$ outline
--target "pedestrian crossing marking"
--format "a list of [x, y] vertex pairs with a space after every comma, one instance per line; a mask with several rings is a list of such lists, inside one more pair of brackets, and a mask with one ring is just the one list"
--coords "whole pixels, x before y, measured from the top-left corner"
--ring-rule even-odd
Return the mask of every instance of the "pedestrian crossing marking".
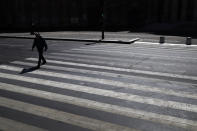
[[169, 50], [180, 49], [178, 50], [183, 51], [188, 50], [195, 51], [197, 50], [196, 46], [197, 48], [197, 45], [191, 45], [187, 46], [189, 45], [179, 44], [161, 44], [149, 42], [136, 42], [131, 45], [123, 45], [121, 44], [114, 46], [114, 44], [109, 44], [95, 45], [89, 46], [79, 47], [82, 48], [87, 48], [85, 49], [94, 48], [123, 48], [121, 47], [125, 48], [126, 48], [126, 47], [131, 49], [135, 48], [139, 48], [154, 49], [164, 49]]
[[0, 77], [2, 76], [5, 78], [12, 79], [34, 83], [43, 85], [52, 86], [60, 88], [68, 89], [78, 91], [94, 94], [106, 96], [122, 99], [136, 102], [149, 104], [153, 105], [167, 107], [182, 110], [188, 111], [197, 112], [197, 106], [195, 105], [187, 104], [178, 102], [170, 101], [166, 101], [158, 99], [146, 97], [143, 97], [135, 95], [122, 93], [117, 93], [117, 92], [100, 89], [90, 88], [92, 87], [83, 86], [72, 84], [64, 83], [60, 82], [52, 81], [41, 79], [31, 77], [27, 77], [21, 76], [13, 75], [2, 73], [0, 73]]
[[[110, 62], [111, 61], [97, 60], [89, 59], [75, 58], [74, 61], [80, 62], [84, 62], [89, 63], [94, 62], [96, 64], [101, 64], [106, 65], [107, 64], [109, 66], [118, 66], [116, 65], [123, 67], [128, 67], [128, 64], [124, 63]], [[60, 56], [48, 55], [48, 58], [51, 59], [57, 59], [65, 61], [72, 61], [73, 59], [74, 58]]]
[[[163, 94], [176, 96], [181, 97], [189, 98], [193, 99], [197, 99], [197, 98], [196, 94], [191, 94], [181, 91], [176, 91], [168, 89], [162, 89], [155, 87], [150, 86], [146, 86], [129, 83], [122, 82], [111, 80], [104, 79], [98, 78], [89, 77], [85, 76], [81, 76], [69, 74], [65, 74], [48, 71], [40, 71], [42, 70], [38, 71], [31, 72], [31, 74], [34, 74], [48, 76], [62, 78], [76, 80], [81, 81], [92, 82], [96, 83], [109, 85], [112, 86], [125, 88], [139, 90], [143, 91], [148, 92], [162, 93]], [[0, 65], [0, 69], [15, 71], [19, 71], [23, 69], [21, 68], [12, 66], [4, 65]], [[58, 69], [61, 68], [57, 66], [54, 68]], [[99, 72], [98, 73], [99, 75]]]
[[40, 106], [35, 105], [15, 100], [2, 97], [0, 97], [0, 106], [6, 107], [12, 109], [28, 113], [33, 114], [37, 116], [40, 116], [48, 118], [59, 121], [73, 125], [79, 126], [85, 128], [97, 131], [121, 131], [119, 130], [126, 131], [137, 131], [137, 130], [122, 126], [113, 124], [111, 123], [105, 122], [98, 120], [86, 117], [73, 114], [57, 110]]
[[[172, 68], [173, 67], [177, 68], [176, 67], [180, 68], [184, 67], [188, 67], [188, 64], [186, 63], [178, 63], [180, 64], [168, 62], [166, 63], [161, 63], [157, 61], [149, 61], [148, 62], [149, 58], [145, 58], [137, 60], [136, 59], [132, 60], [132, 58], [125, 58], [123, 59], [119, 58], [115, 58], [103, 56], [98, 56], [86, 54], [72, 54], [71, 52], [68, 52], [64, 53], [51, 53], [53, 54], [49, 55], [49, 58], [54, 58], [56, 56], [59, 58], [61, 58], [61, 56], [68, 57], [75, 57], [85, 59], [93, 59], [92, 61], [93, 63], [96, 59], [97, 62], [101, 60], [104, 61], [113, 61], [111, 62], [107, 62], [109, 63], [107, 64], [112, 63], [111, 65], [113, 65], [113, 62], [119, 62], [122, 64], [120, 65], [126, 66], [122, 63], [126, 63], [124, 64], [129, 65], [133, 63], [135, 67], [135, 64], [140, 62], [145, 63], [141, 65], [143, 67], [144, 69], [147, 65], [149, 67], [151, 65], [155, 65], [165, 67], [166, 65], [166, 69], [168, 67]], [[176, 71], [182, 73], [186, 72], [183, 70], [179, 70], [181, 71]], [[71, 58], [65, 58], [68, 60]], [[195, 64], [193, 64], [193, 67], [195, 67]], [[139, 65], [137, 65], [137, 67], [141, 66]], [[150, 59], [152, 59], [151, 57]]]
[[0, 73], [0, 77], [10, 79], [28, 82], [31, 83], [49, 86], [66, 89], [84, 92], [98, 95], [105, 96], [122, 99], [125, 100], [132, 101], [144, 104], [148, 104], [158, 106], [164, 107], [181, 110], [193, 112], [196, 112], [197, 114], [197, 105], [188, 104], [179, 102], [171, 101], [166, 101], [161, 99], [155, 98], [147, 97], [136, 95], [129, 94], [125, 93], [118, 93], [114, 91], [106, 90], [102, 89], [98, 89], [86, 86], [84, 86], [73, 84], [58, 82], [49, 80], [34, 78], [35, 77], [30, 77], [15, 75], [13, 75], [5, 73]]
[[[110, 61], [113, 60], [117, 61], [118, 64], [121, 61], [125, 63], [134, 63], [134, 64], [139, 61], [143, 61], [147, 62], [151, 64], [159, 65], [163, 66], [160, 64], [166, 64], [166, 62], [167, 60], [167, 64], [174, 64], [175, 66], [182, 67], [184, 64], [184, 66], [188, 66], [188, 62], [192, 63], [194, 67], [197, 63], [196, 60], [188, 59], [175, 59], [172, 57], [171, 56], [167, 57], [164, 54], [164, 57], [163, 57], [145, 56], [128, 54], [124, 54], [124, 57], [123, 57], [117, 53], [105, 53], [101, 51], [99, 52], [100, 51], [95, 52], [90, 50], [88, 51], [67, 51], [67, 50], [60, 53], [51, 54], [52, 56], [56, 55], [57, 56], [67, 56], [67, 54], [74, 55], [78, 55], [78, 56], [83, 58], [84, 57], [88, 58], [88, 54], [90, 56], [89, 58], [92, 59], [95, 57], [97, 61], [98, 60], [103, 59], [103, 61], [110, 60]], [[194, 55], [195, 57], [196, 52], [192, 54], [192, 59]], [[165, 62], [161, 62], [163, 59]], [[177, 63], [173, 61], [178, 61], [178, 63]], [[58, 55], [59, 54], [61, 55]]]
[[122, 50], [117, 51], [119, 50], [114, 51], [116, 50], [110, 50], [104, 49], [100, 50], [92, 49], [91, 50], [87, 49], [72, 49], [72, 51], [84, 51], [88, 52], [86, 51], [91, 52], [98, 52], [113, 53], [111, 52], [115, 53], [119, 53], [128, 55], [129, 54], [143, 56], [148, 56], [152, 57], [156, 58], [154, 57], [163, 58], [167, 58], [169, 59], [169, 57], [171, 58], [170, 59], [179, 59], [181, 60], [181, 59], [185, 60], [189, 59], [193, 60], [197, 60], [197, 58], [193, 57], [184, 57], [178, 56], [168, 56], [156, 54], [151, 54], [145, 53], [131, 52], [132, 51], [127, 52], [129, 51], [125, 52], [127, 51], [123, 52]]
[[[138, 84], [134, 84], [129, 82], [125, 83], [125, 82], [101, 78], [85, 76], [86, 75], [75, 75], [67, 73], [56, 73], [57, 70], [68, 71], [78, 73], [101, 75], [111, 77], [118, 77], [118, 74], [127, 78], [130, 76], [123, 73], [138, 73], [148, 75], [155, 75], [159, 77], [176, 78], [196, 81], [197, 77], [193, 76], [170, 73], [148, 71], [128, 69], [125, 64], [125, 68], [115, 67], [118, 63], [112, 63], [105, 64], [104, 60], [110, 60], [110, 57], [103, 57], [82, 55], [86, 59], [73, 59], [78, 62], [58, 61], [49, 59], [47, 62], [55, 65], [47, 65], [42, 66], [45, 70], [38, 70], [22, 75], [15, 75], [15, 72], [19, 72], [23, 69], [19, 66], [33, 66], [34, 63], [17, 61], [11, 62], [17, 66], [4, 65], [0, 65], [0, 78], [17, 81], [31, 83], [58, 89], [64, 89], [81, 93], [88, 93], [91, 95], [96, 95], [99, 97], [108, 97], [114, 99], [123, 100], [123, 102], [136, 102], [142, 105], [155, 106], [159, 108], [164, 108], [171, 110], [177, 110], [178, 113], [181, 112], [191, 113], [197, 114], [197, 105], [193, 104], [189, 104], [186, 102], [176, 102], [180, 100], [172, 100], [170, 97], [169, 100], [162, 100], [162, 98], [146, 97], [139, 95], [135, 95], [131, 93], [124, 93], [114, 90], [102, 89], [94, 87], [55, 81], [53, 80], [42, 79], [36, 78], [36, 75], [47, 76], [45, 77], [67, 79], [77, 81], [91, 82], [97, 84], [109, 86], [113, 86], [119, 88], [132, 89], [140, 91], [155, 93], [163, 95], [169, 95], [193, 100], [197, 99], [196, 92], [191, 93], [179, 90], [179, 91], [169, 89], [150, 86], [145, 86]], [[114, 115], [120, 115], [125, 117], [134, 118], [157, 124], [159, 123], [164, 125], [178, 127], [188, 130], [195, 131], [197, 130], [197, 122], [196, 118], [192, 118], [177, 114], [173, 115], [168, 115], [172, 113], [150, 111], [146, 111], [146, 109], [136, 109], [132, 107], [119, 106], [122, 104], [108, 104], [111, 102], [102, 102], [88, 98], [84, 98], [56, 93], [52, 91], [45, 91], [41, 89], [33, 89], [28, 87], [11, 84], [0, 82], [0, 90], [12, 93], [18, 93], [21, 95], [36, 97], [44, 100], [55, 101], [93, 110], [102, 111], [106, 113], [111, 113]], [[39, 117], [43, 117], [80, 127], [92, 130], [120, 131], [137, 131], [137, 129], [133, 129], [121, 124], [112, 124], [115, 122], [108, 122], [94, 118], [81, 115], [78, 115], [58, 110], [54, 107], [48, 108], [41, 105], [36, 105], [19, 100], [14, 100], [14, 98], [4, 97], [0, 96], [0, 106], [11, 109], [35, 115]], [[72, 58], [64, 58], [58, 56], [70, 56], [77, 57], [81, 55], [77, 54], [74, 54], [75, 51], [83, 51], [80, 49], [88, 50], [92, 48], [92, 51], [105, 52], [110, 51], [106, 53], [117, 52], [124, 53], [125, 50], [129, 51], [126, 46], [117, 46], [121, 48], [116, 51], [115, 47], [110, 47], [110, 44], [107, 49], [104, 44], [102, 47], [90, 48], [83, 47], [79, 49], [72, 49], [73, 54], [61, 53], [52, 53], [47, 57], [53, 59], [72, 60]], [[43, 130], [37, 127], [5, 118], [0, 116], [0, 124], [5, 123], [4, 127], [0, 125], [0, 129], [11, 129], [12, 126], [18, 125], [24, 127], [24, 130], [29, 128], [31, 130]], [[81, 66], [87, 69], [73, 68], [61, 67], [61, 65]], [[36, 62], [37, 58], [27, 58], [26, 60]], [[87, 68], [99, 69], [103, 69], [106, 71], [95, 71]], [[188, 57], [175, 56], [176, 59], [185, 59]], [[94, 60], [90, 60], [89, 58], [99, 58], [98, 62]], [[119, 58], [112, 58], [115, 62], [119, 61]], [[95, 64], [85, 64], [85, 62], [97, 63]], [[116, 71], [122, 73], [112, 73], [109, 71]], [[99, 65], [98, 64], [102, 63], [106, 66]], [[192, 58], [189, 60], [194, 60], [197, 58]], [[27, 76], [32, 73], [31, 77]], [[155, 78], [146, 78], [149, 79], [157, 79]], [[5, 72], [13, 72], [11, 73], [3, 73]], [[123, 66], [123, 63], [119, 64]], [[11, 124], [5, 124], [9, 122]]]
[[[59, 71], [66, 71], [70, 72], [86, 74], [97, 75], [108, 77], [124, 79], [142, 79], [146, 81], [152, 81], [157, 82], [166, 83], [166, 80], [163, 80], [159, 78], [153, 78], [149, 77], [147, 78], [142, 76], [138, 76], [130, 75], [119, 73], [118, 72], [116, 73], [105, 71], [100, 71], [88, 69], [79, 68], [71, 67], [58, 66], [54, 65], [50, 65], [50, 62], [47, 63], [49, 64], [42, 66], [43, 69]], [[191, 88], [197, 84], [191, 83], [186, 83], [183, 81], [174, 81], [172, 82], [174, 83], [170, 82], [170, 86], [172, 84], [178, 85], [178, 89], [181, 85], [181, 88], [180, 89], [184, 87], [185, 88]], [[35, 63], [26, 62], [18, 61], [13, 61], [12, 64], [15, 64], [19, 66], [28, 66], [32, 67], [35, 66]], [[166, 90], [166, 87], [161, 87], [163, 88], [159, 88], [160, 90], [164, 92], [169, 93], [172, 95], [170, 92], [181, 93], [185, 95], [186, 94], [183, 92], [180, 91], [182, 90], [169, 89], [168, 87]], [[158, 88], [159, 87], [153, 86], [147, 86], [150, 87], [146, 89], [152, 88], [151, 89], [151, 91], [157, 92]], [[188, 94], [194, 95], [196, 98], [196, 96], [197, 95], [192, 92], [185, 91], [187, 92], [186, 96]], [[144, 87], [144, 83], [143, 85], [140, 85], [140, 87]], [[136, 85], [133, 83], [132, 83], [132, 84]], [[159, 90], [158, 93], [160, 92]], [[168, 86], [168, 83], [167, 84]]]
[[91, 100], [64, 95], [39, 90], [31, 89], [25, 87], [12, 85], [10, 84], [0, 83], [0, 89], [6, 90], [8, 91], [21, 93], [34, 96], [51, 100], [59, 101], [60, 102], [67, 103], [75, 105], [93, 109], [99, 110], [103, 111], [120, 115], [123, 115], [129, 117], [142, 119], [155, 122], [157, 123], [161, 123], [171, 125], [180, 127], [185, 128], [192, 128], [197, 129], [197, 121], [194, 121], [180, 118], [171, 116], [158, 114], [150, 112], [143, 111], [125, 107], [103, 103]]
[[[101, 54], [102, 51], [98, 52], [95, 52], [91, 51], [91, 49], [88, 50], [90, 51], [84, 52], [85, 51], [80, 52], [82, 51], [76, 51], [78, 50], [75, 51], [65, 50], [61, 52], [55, 53], [50, 53], [53, 54], [57, 54], [55, 55], [61, 54], [59, 55], [64, 55], [64, 52], [66, 56], [67, 54], [76, 55], [80, 55], [78, 54], [86, 55], [92, 57], [102, 57], [107, 59], [107, 58], [109, 59], [109, 57], [104, 57], [107, 56], [111, 56], [110, 58], [114, 59], [114, 60], [118, 59], [120, 60], [120, 58], [118, 58], [122, 56], [116, 54], [106, 53]], [[191, 55], [196, 54], [196, 51], [188, 51], [191, 53], [187, 54], [189, 53], [184, 53], [187, 51], [183, 51], [179, 53], [176, 54], [179, 55], [177, 54], [187, 55], [185, 54]], [[125, 59], [121, 59], [122, 60], [127, 59], [125, 60], [130, 59], [131, 61], [133, 56], [132, 54], [128, 54], [130, 55], [127, 55], [123, 57]], [[134, 51], [130, 50], [128, 51], [132, 52]], [[135, 56], [138, 57], [143, 57], [141, 56]], [[135, 50], [139, 50], [137, 49], [132, 49]], [[146, 49], [145, 51], [147, 51]], [[167, 51], [166, 53], [168, 53]], [[167, 59], [166, 57], [165, 59]], [[99, 54], [101, 55], [98, 55]]]
[[[169, 66], [165, 64], [161, 65], [163, 64], [153, 65], [155, 66], [149, 65], [147, 66], [145, 62], [143, 66], [143, 62], [142, 60], [138, 61], [136, 61], [136, 62], [132, 64], [132, 63], [119, 62], [109, 61], [111, 60], [106, 61], [102, 60], [88, 59], [78, 58], [74, 58], [59, 56], [48, 55], [48, 58], [53, 59], [55, 59], [65, 61], [76, 61], [82, 63], [92, 63], [92, 62], [99, 65], [99, 64], [102, 65], [107, 66], [105, 65], [112, 67], [116, 66], [116, 67], [118, 66], [120, 68], [131, 68], [131, 70], [134, 66], [134, 68], [143, 68], [141, 69], [137, 69], [142, 71], [142, 70], [146, 71], [144, 70], [151, 72], [148, 70], [155, 69], [157, 70], [153, 72], [159, 72], [164, 73], [166, 72], [172, 74], [173, 70], [172, 69], [170, 70], [166, 67], [163, 66]], [[176, 70], [176, 72], [174, 72], [178, 75], [179, 73], [180, 75], [185, 73], [186, 70]], [[176, 69], [178, 68], [176, 67], [172, 67], [171, 65], [171, 68]], [[135, 69], [132, 70], [137, 70], [136, 69]], [[142, 64], [139, 64], [140, 63]]]
[[20, 122], [5, 118], [1, 117], [0, 118], [0, 130], [7, 131], [12, 131], [10, 130], [19, 131], [48, 131], [44, 129], [43, 129], [33, 126], [25, 124]]
[[190, 45], [180, 44], [166, 43], [161, 45], [160, 43], [148, 42], [134, 42], [137, 44], [143, 44], [148, 45], [146, 44], [153, 45], [164, 46], [168, 46], [181, 47], [185, 47], [183, 48], [187, 47], [188, 48], [197, 47], [197, 45]]
[[[89, 49], [91, 52], [92, 48], [94, 51], [95, 49], [98, 50], [102, 50], [104, 48], [105, 50], [109, 49], [111, 51], [130, 51], [132, 52], [137, 50], [139, 52], [143, 51], [148, 52], [146, 51], [151, 51], [155, 53], [161, 53], [161, 49], [162, 49], [162, 52], [168, 53], [166, 52], [173, 53], [174, 53], [174, 48], [163, 48], [159, 47], [161, 48], [156, 47], [157, 48], [147, 47], [146, 45], [146, 48], [138, 46], [134, 46], [134, 45], [127, 46], [119, 45], [120, 46], [116, 46], [102, 47], [91, 47], [93, 46], [87, 47], [80, 47], [80, 49]], [[187, 52], [188, 49], [187, 48], [183, 48], [183, 49], [176, 50], [176, 53], [184, 54], [195, 53], [196, 50], [189, 49], [189, 52]]]
[[[112, 67], [106, 66], [96, 65], [90, 64], [78, 63], [72, 62], [62, 61], [52, 60], [48, 60], [48, 62], [57, 64], [68, 65], [72, 65], [86, 67], [93, 68], [104, 69], [108, 70], [119, 71], [133, 73], [137, 73], [151, 75], [156, 75], [166, 77], [170, 77], [182, 79], [197, 80], [197, 77], [195, 76], [190, 76], [184, 75], [174, 74], [161, 72], [157, 72], [147, 71], [137, 70], [125, 68]], [[38, 60], [35, 58], [27, 58], [27, 60], [36, 61]]]

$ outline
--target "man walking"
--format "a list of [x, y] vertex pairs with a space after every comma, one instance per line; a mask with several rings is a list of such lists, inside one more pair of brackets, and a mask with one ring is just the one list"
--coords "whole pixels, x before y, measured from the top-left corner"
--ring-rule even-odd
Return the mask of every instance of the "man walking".
[[46, 41], [41, 37], [39, 33], [34, 33], [35, 37], [32, 47], [32, 52], [35, 46], [36, 46], [39, 56], [37, 68], [40, 68], [41, 62], [42, 60], [42, 65], [46, 64], [46, 61], [43, 55], [43, 53], [44, 47], [46, 52], [48, 48]]

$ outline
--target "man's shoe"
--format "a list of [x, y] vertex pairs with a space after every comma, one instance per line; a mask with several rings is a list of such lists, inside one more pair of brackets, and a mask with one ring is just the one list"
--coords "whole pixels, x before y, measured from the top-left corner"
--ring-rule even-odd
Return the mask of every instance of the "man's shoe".
[[46, 64], [46, 61], [44, 61], [43, 60], [42, 65]]

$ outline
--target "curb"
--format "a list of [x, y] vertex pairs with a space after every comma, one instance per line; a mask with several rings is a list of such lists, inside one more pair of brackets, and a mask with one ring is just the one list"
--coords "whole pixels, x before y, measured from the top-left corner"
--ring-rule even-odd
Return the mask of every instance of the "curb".
[[[92, 39], [75, 39], [61, 38], [50, 38], [44, 37], [46, 38], [42, 37], [46, 40], [51, 40], [66, 41], [71, 41], [86, 42], [95, 42], [100, 43], [98, 42], [107, 43], [113, 43], [130, 44], [135, 42], [136, 41], [140, 40], [140, 38], [137, 38], [126, 41], [120, 40], [106, 40], [94, 39], [96, 40]], [[34, 39], [34, 37], [30, 37], [18, 36], [0, 36], [0, 38], [8, 38], [23, 39]]]

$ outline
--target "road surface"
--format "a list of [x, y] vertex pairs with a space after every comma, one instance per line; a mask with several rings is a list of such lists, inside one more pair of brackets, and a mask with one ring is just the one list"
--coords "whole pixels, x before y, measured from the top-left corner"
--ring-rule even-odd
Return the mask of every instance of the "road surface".
[[37, 64], [37, 52], [30, 52], [32, 40], [12, 39], [1, 39], [0, 42], [0, 106], [0, 130], [18, 130], [23, 131], [52, 130], [87, 131], [91, 130], [108, 131], [197, 131], [197, 125], [197, 46], [148, 44], [138, 42], [130, 45], [99, 43], [86, 43], [58, 41], [47, 41], [50, 50], [45, 54], [48, 63], [37, 70], [29, 70]]

